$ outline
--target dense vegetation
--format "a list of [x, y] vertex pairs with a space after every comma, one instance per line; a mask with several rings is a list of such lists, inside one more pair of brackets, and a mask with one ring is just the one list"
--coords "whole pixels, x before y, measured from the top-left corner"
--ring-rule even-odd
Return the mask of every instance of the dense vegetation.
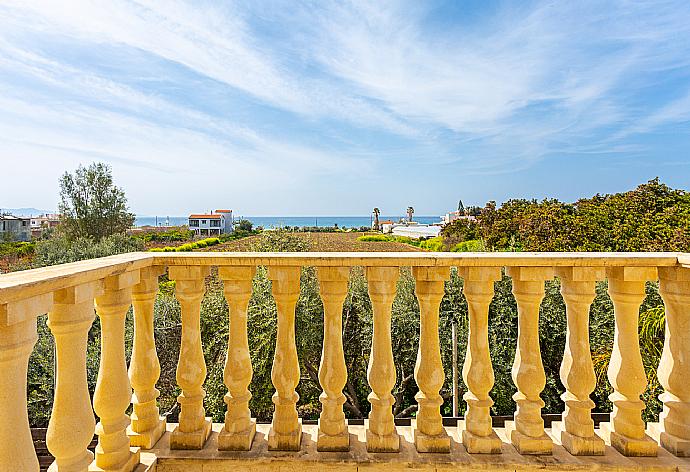
[[660, 182], [657, 178], [628, 192], [606, 195], [598, 195], [572, 203], [564, 203], [554, 199], [547, 199], [540, 202], [533, 200], [509, 200], [498, 207], [495, 202], [489, 202], [474, 220], [457, 220], [444, 228], [442, 234], [448, 247], [461, 241], [482, 239], [489, 250], [562, 251], [690, 251], [690, 192], [673, 189]]

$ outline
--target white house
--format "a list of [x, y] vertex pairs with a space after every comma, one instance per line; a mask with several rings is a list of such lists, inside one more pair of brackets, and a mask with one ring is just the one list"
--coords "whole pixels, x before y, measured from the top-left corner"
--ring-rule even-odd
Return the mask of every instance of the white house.
[[191, 214], [189, 217], [189, 228], [194, 231], [196, 235], [210, 236], [233, 232], [233, 225], [232, 210], [217, 210], [208, 214]]

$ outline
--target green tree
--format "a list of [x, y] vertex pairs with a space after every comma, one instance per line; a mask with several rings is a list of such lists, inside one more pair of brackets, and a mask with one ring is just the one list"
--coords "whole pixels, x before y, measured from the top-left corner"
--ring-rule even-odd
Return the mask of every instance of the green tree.
[[61, 228], [70, 240], [82, 237], [86, 237], [99, 240], [107, 236], [124, 232], [134, 224], [135, 215], [129, 211], [125, 195], [122, 189], [114, 185], [111, 168], [107, 164], [101, 163], [93, 163], [86, 167], [80, 165], [73, 175], [67, 172], [60, 179], [60, 193], [61, 201], [59, 205], [59, 210], [61, 214]]
[[237, 229], [241, 231], [247, 232], [251, 232], [253, 229], [253, 225], [251, 221], [246, 219], [241, 219], [237, 224]]

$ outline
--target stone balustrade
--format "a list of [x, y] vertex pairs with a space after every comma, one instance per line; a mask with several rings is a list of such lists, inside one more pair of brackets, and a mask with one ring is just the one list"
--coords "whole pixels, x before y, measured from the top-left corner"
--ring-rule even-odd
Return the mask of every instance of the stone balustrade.
[[[36, 317], [46, 313], [56, 349], [55, 395], [46, 444], [55, 458], [51, 471], [133, 471], [147, 451], [201, 451], [212, 442], [217, 454], [238, 454], [255, 449], [258, 427], [248, 407], [252, 371], [247, 332], [247, 310], [257, 266], [266, 266], [277, 308], [277, 337], [271, 377], [275, 389], [273, 422], [265, 431], [264, 461], [274, 451], [299, 451], [312, 446], [318, 451], [345, 454], [353, 448], [352, 430], [343, 413], [347, 375], [342, 338], [342, 313], [351, 266], [364, 266], [373, 310], [373, 335], [368, 370], [370, 411], [362, 437], [368, 457], [396, 461], [405, 440], [392, 415], [396, 377], [391, 338], [391, 314], [400, 267], [411, 267], [420, 308], [420, 341], [414, 375], [418, 388], [418, 414], [409, 429], [409, 442], [417, 452], [435, 458], [422, 463], [455, 464], [444, 456], [457, 457], [459, 446], [469, 456], [548, 456], [564, 449], [571, 456], [602, 456], [615, 449], [623, 457], [690, 456], [690, 254], [664, 253], [135, 253], [0, 275], [0, 471], [35, 471], [40, 468], [34, 451], [27, 413], [26, 384], [28, 360], [37, 337]], [[315, 446], [304, 444], [304, 428], [298, 414], [300, 369], [295, 340], [295, 308], [300, 290], [300, 269], [305, 266], [316, 266], [324, 308], [324, 339], [319, 374], [322, 409], [314, 434]], [[451, 267], [458, 267], [469, 309], [469, 336], [462, 374], [466, 387], [467, 416], [453, 428], [444, 427], [440, 409], [444, 375], [439, 342], [439, 308]], [[488, 314], [495, 281], [500, 280], [503, 269], [511, 277], [518, 310], [518, 338], [512, 372], [516, 413], [499, 434], [492, 426], [490, 393], [494, 380], [488, 341]], [[224, 381], [227, 388], [225, 421], [215, 430], [204, 409], [206, 369], [200, 331], [200, 306], [211, 267], [217, 267], [229, 308], [229, 333], [218, 333], [228, 337]], [[160, 367], [155, 346], [152, 315], [160, 274], [176, 281], [175, 295], [181, 306], [182, 332], [177, 374], [180, 412], [178, 425], [167, 425], [157, 406]], [[539, 345], [539, 307], [544, 295], [544, 283], [555, 277], [560, 278], [567, 319], [566, 345], [559, 377], [565, 387], [563, 420], [545, 430], [540, 396], [546, 381]], [[666, 309], [666, 339], [657, 375], [664, 389], [660, 421], [646, 426], [641, 417], [646, 380], [637, 333], [639, 307], [645, 297], [645, 282], [658, 280]], [[596, 383], [588, 339], [589, 308], [594, 298], [596, 281], [605, 280], [615, 309], [615, 338], [607, 377], [613, 389], [611, 420], [595, 430], [590, 396]], [[86, 374], [87, 334], [96, 315], [101, 323], [101, 366], [92, 400], [89, 395]], [[124, 339], [126, 314], [132, 305], [134, 314], [134, 338], [131, 362], [127, 368]], [[95, 455], [86, 449], [94, 433], [99, 435]], [[261, 451], [247, 458], [261, 461]]]

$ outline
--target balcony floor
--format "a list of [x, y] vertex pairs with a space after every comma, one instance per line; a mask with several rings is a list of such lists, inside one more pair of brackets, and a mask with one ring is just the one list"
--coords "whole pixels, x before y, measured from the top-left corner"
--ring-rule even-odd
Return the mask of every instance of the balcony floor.
[[316, 452], [317, 425], [303, 425], [302, 449], [298, 452], [280, 452], [268, 451], [266, 438], [271, 425], [259, 423], [251, 452], [218, 452], [217, 447], [217, 434], [222, 428], [222, 424], [214, 424], [212, 436], [207, 442], [205, 448], [199, 451], [169, 451], [169, 433], [176, 425], [168, 425], [168, 431], [152, 450], [142, 451], [142, 464], [136, 471], [163, 472], [219, 472], [223, 471], [246, 472], [298, 470], [302, 472], [320, 471], [379, 471], [416, 470], [446, 472], [461, 470], [506, 471], [552, 470], [567, 471], [675, 471], [690, 472], [690, 458], [677, 458], [661, 447], [657, 458], [627, 458], [608, 445], [604, 456], [577, 457], [570, 455], [554, 437], [553, 456], [532, 456], [520, 455], [507, 440], [503, 428], [496, 428], [497, 433], [504, 443], [501, 455], [470, 455], [465, 450], [454, 427], [446, 428], [453, 441], [450, 454], [420, 454], [415, 449], [411, 428], [407, 426], [397, 426], [401, 439], [401, 451], [397, 453], [367, 453], [365, 441], [365, 430], [363, 426], [349, 425], [351, 446], [350, 452]]

